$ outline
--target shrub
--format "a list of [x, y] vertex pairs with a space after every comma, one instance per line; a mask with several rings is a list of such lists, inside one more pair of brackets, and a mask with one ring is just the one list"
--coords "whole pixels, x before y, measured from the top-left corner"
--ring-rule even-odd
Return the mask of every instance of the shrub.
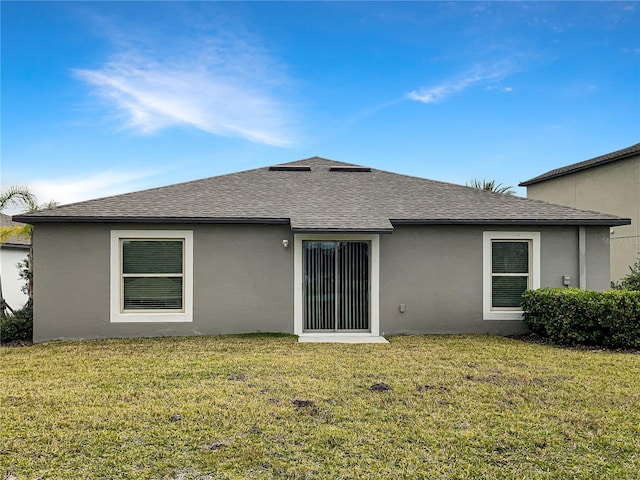
[[534, 333], [549, 338], [558, 344], [579, 345], [597, 345], [613, 348], [640, 348], [640, 292], [625, 290], [614, 290], [602, 292], [574, 289], [551, 288], [525, 292], [523, 299], [524, 321]]
[[612, 288], [620, 290], [624, 289], [629, 290], [640, 291], [640, 257], [633, 265], [629, 266], [630, 271], [619, 283], [611, 282]]
[[0, 316], [0, 343], [6, 343], [16, 341], [32, 341], [33, 335], [33, 314], [31, 306], [27, 306], [20, 310], [17, 310], [12, 314], [4, 316]]

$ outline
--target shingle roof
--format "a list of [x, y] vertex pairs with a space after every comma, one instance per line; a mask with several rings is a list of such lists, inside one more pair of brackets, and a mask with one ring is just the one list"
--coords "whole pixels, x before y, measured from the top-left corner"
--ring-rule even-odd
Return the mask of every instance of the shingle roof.
[[[628, 220], [612, 215], [581, 210], [534, 200], [488, 192], [468, 187], [372, 169], [368, 171], [350, 171], [345, 163], [315, 157], [281, 165], [279, 169], [271, 170], [267, 167], [63, 206], [17, 217], [21, 221], [32, 223], [51, 222], [121, 222], [231, 223], [289, 223], [293, 231], [356, 232], [391, 232], [394, 224], [498, 224], [615, 225], [628, 224]], [[309, 170], [286, 171], [295, 166], [309, 166]]]
[[[1, 245], [4, 247], [27, 248], [30, 244], [30, 240], [22, 237], [12, 236], [8, 240]], [[21, 223], [12, 221], [11, 216], [4, 214], [0, 214], [0, 227], [13, 226], [22, 226], [25, 224]]]
[[562, 176], [591, 168], [635, 156], [640, 155], [640, 142], [629, 147], [587, 160], [569, 165], [561, 168], [555, 169], [520, 183], [519, 186], [527, 186], [554, 178]]

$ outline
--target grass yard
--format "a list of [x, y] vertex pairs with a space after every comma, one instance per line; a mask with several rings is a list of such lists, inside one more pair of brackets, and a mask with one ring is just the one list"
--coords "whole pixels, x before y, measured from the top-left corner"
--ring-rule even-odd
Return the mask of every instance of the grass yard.
[[[99, 479], [354, 478], [505, 479], [638, 479], [640, 475], [640, 354], [561, 349], [493, 336], [393, 336], [389, 345], [298, 344], [293, 336], [227, 336], [217, 337], [60, 342], [0, 350], [0, 479]], [[390, 390], [372, 391], [368, 388], [377, 383], [389, 384]]]

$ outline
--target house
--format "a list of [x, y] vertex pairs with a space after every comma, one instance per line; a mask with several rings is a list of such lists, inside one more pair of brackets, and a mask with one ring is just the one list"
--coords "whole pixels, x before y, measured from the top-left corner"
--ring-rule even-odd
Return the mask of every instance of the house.
[[[18, 264], [26, 259], [30, 248], [30, 240], [13, 236], [6, 242], [0, 244], [0, 280], [2, 283], [2, 294], [6, 302], [11, 308], [15, 310], [23, 307], [28, 299], [27, 294], [22, 291], [25, 281], [20, 278]], [[0, 214], [0, 227], [18, 226], [23, 224], [12, 221], [10, 215]]]
[[610, 236], [610, 274], [612, 279], [617, 281], [629, 273], [629, 268], [640, 256], [640, 142], [629, 147], [587, 160], [556, 169], [520, 183], [527, 188], [527, 197], [582, 209], [601, 211], [631, 219], [631, 224], [613, 227]]
[[316, 157], [303, 160], [63, 206], [14, 218], [34, 225], [34, 340], [85, 338], [188, 335], [250, 332], [286, 332], [299, 335], [302, 341], [321, 340], [384, 341], [382, 335], [396, 333], [438, 333], [485, 332], [511, 335], [525, 330], [520, 309], [521, 293], [528, 288], [585, 284], [587, 288], [601, 290], [609, 287], [609, 227], [629, 224], [628, 219], [349, 164]]

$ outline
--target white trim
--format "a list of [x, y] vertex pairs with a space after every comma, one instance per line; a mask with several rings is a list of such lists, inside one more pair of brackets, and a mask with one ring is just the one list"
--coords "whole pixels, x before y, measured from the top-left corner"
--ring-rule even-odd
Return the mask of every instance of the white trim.
[[[370, 301], [371, 305], [370, 332], [356, 333], [339, 333], [340, 336], [371, 337], [379, 337], [379, 234], [294, 234], [294, 334], [301, 336], [308, 336], [321, 337], [323, 333], [303, 333], [303, 283], [302, 244], [303, 240], [342, 240], [346, 241], [355, 240], [371, 241], [371, 294]], [[337, 333], [328, 333], [325, 335], [335, 337]]]
[[500, 311], [492, 310], [491, 305], [491, 240], [527, 240], [531, 241], [531, 270], [529, 273], [531, 281], [531, 289], [540, 289], [540, 232], [518, 232], [496, 231], [485, 231], [483, 234], [483, 320], [518, 320], [522, 319], [522, 310]]
[[587, 278], [586, 255], [586, 229], [584, 226], [580, 226], [579, 229], [579, 289], [587, 289]]
[[[111, 230], [110, 257], [110, 323], [138, 323], [193, 322], [193, 232], [189, 230]], [[184, 311], [176, 313], [172, 312], [148, 312], [122, 313], [120, 302], [120, 242], [122, 238], [131, 239], [155, 239], [160, 238], [184, 240], [184, 270], [183, 274], [184, 288]]]

